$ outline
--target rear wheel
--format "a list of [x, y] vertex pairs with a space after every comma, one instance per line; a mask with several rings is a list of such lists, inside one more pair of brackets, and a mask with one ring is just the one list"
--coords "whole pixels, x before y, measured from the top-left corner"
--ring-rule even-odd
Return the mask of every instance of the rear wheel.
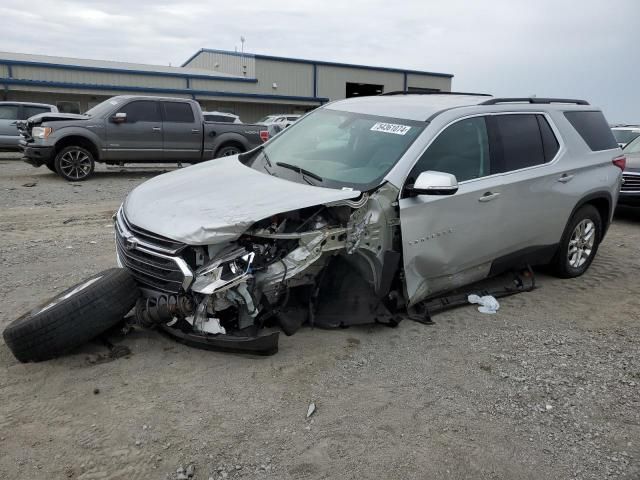
[[562, 278], [571, 278], [580, 276], [588, 269], [596, 254], [602, 235], [602, 219], [597, 209], [591, 205], [585, 205], [575, 213], [566, 228], [558, 250], [551, 264], [555, 274]]
[[219, 149], [216, 153], [216, 158], [237, 155], [244, 152], [244, 150], [239, 147], [240, 146], [234, 145], [227, 145]]
[[64, 148], [56, 155], [54, 163], [56, 172], [67, 181], [80, 181], [85, 180], [90, 177], [94, 170], [95, 164], [93, 154], [85, 148], [78, 146], [70, 146]]

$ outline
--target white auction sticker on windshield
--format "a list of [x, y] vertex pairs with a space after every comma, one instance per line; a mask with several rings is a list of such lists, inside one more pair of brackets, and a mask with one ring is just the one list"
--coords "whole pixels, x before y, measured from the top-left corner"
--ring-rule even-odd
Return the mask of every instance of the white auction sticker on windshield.
[[400, 135], [404, 135], [412, 128], [406, 125], [386, 123], [378, 122], [371, 127], [370, 131], [376, 131], [395, 134]]

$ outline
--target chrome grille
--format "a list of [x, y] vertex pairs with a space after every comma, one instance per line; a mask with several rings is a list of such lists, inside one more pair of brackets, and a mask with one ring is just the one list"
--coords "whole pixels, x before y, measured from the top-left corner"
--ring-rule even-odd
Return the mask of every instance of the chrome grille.
[[174, 254], [185, 248], [185, 244], [147, 231], [131, 224], [126, 217], [121, 209], [118, 213], [118, 217], [123, 227], [133, 234], [141, 245], [169, 254]]
[[[171, 251], [167, 242], [156, 244], [151, 243], [151, 239], [162, 238], [149, 233], [144, 235], [140, 234], [140, 229], [129, 228], [130, 224], [125, 221], [121, 210], [116, 216], [116, 247], [119, 260], [123, 267], [127, 269], [142, 286], [168, 293], [177, 293], [182, 289], [187, 289], [193, 278], [191, 270], [182, 258], [161, 253], [156, 250]], [[180, 244], [179, 250], [183, 249], [185, 244]]]
[[624, 182], [621, 188], [621, 192], [636, 192], [640, 193], [640, 174], [623, 173], [623, 178]]

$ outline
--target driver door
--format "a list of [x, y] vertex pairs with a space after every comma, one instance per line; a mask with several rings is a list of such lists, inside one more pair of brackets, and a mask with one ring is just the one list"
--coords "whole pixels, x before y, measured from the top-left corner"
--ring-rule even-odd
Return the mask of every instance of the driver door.
[[414, 304], [431, 295], [480, 280], [489, 274], [492, 260], [509, 246], [502, 233], [504, 205], [501, 196], [503, 189], [501, 175], [491, 176], [491, 163], [488, 133], [485, 118], [480, 116], [460, 120], [444, 129], [422, 155], [407, 178], [407, 184], [412, 184], [422, 171], [439, 171], [455, 175], [459, 183], [459, 190], [453, 195], [425, 195], [411, 196], [404, 193], [399, 203], [406, 289], [410, 305]]

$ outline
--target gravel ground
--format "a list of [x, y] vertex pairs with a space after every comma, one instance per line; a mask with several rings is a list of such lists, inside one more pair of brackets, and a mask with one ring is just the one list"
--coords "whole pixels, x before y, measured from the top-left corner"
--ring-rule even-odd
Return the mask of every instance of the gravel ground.
[[[117, 341], [131, 349], [130, 356], [101, 364], [104, 347], [93, 343], [66, 357], [38, 364], [19, 364], [0, 339], [0, 478], [59, 479], [311, 478], [452, 479], [640, 479], [640, 302], [637, 273], [640, 265], [640, 211], [620, 212], [588, 274], [576, 280], [558, 280], [539, 273], [537, 291], [504, 299], [498, 315], [488, 317], [471, 306], [438, 315], [434, 327], [403, 321], [396, 330], [380, 326], [331, 331], [304, 329], [292, 337], [281, 337], [279, 354], [265, 358], [200, 351], [185, 347], [153, 331], [138, 330]], [[69, 185], [44, 168], [34, 169], [5, 155], [0, 160], [0, 261], [0, 329], [27, 309], [97, 271], [114, 265], [113, 231], [110, 218], [127, 191], [161, 170], [109, 171], [102, 167], [92, 181]], [[306, 419], [309, 403], [316, 404], [315, 414]]]

